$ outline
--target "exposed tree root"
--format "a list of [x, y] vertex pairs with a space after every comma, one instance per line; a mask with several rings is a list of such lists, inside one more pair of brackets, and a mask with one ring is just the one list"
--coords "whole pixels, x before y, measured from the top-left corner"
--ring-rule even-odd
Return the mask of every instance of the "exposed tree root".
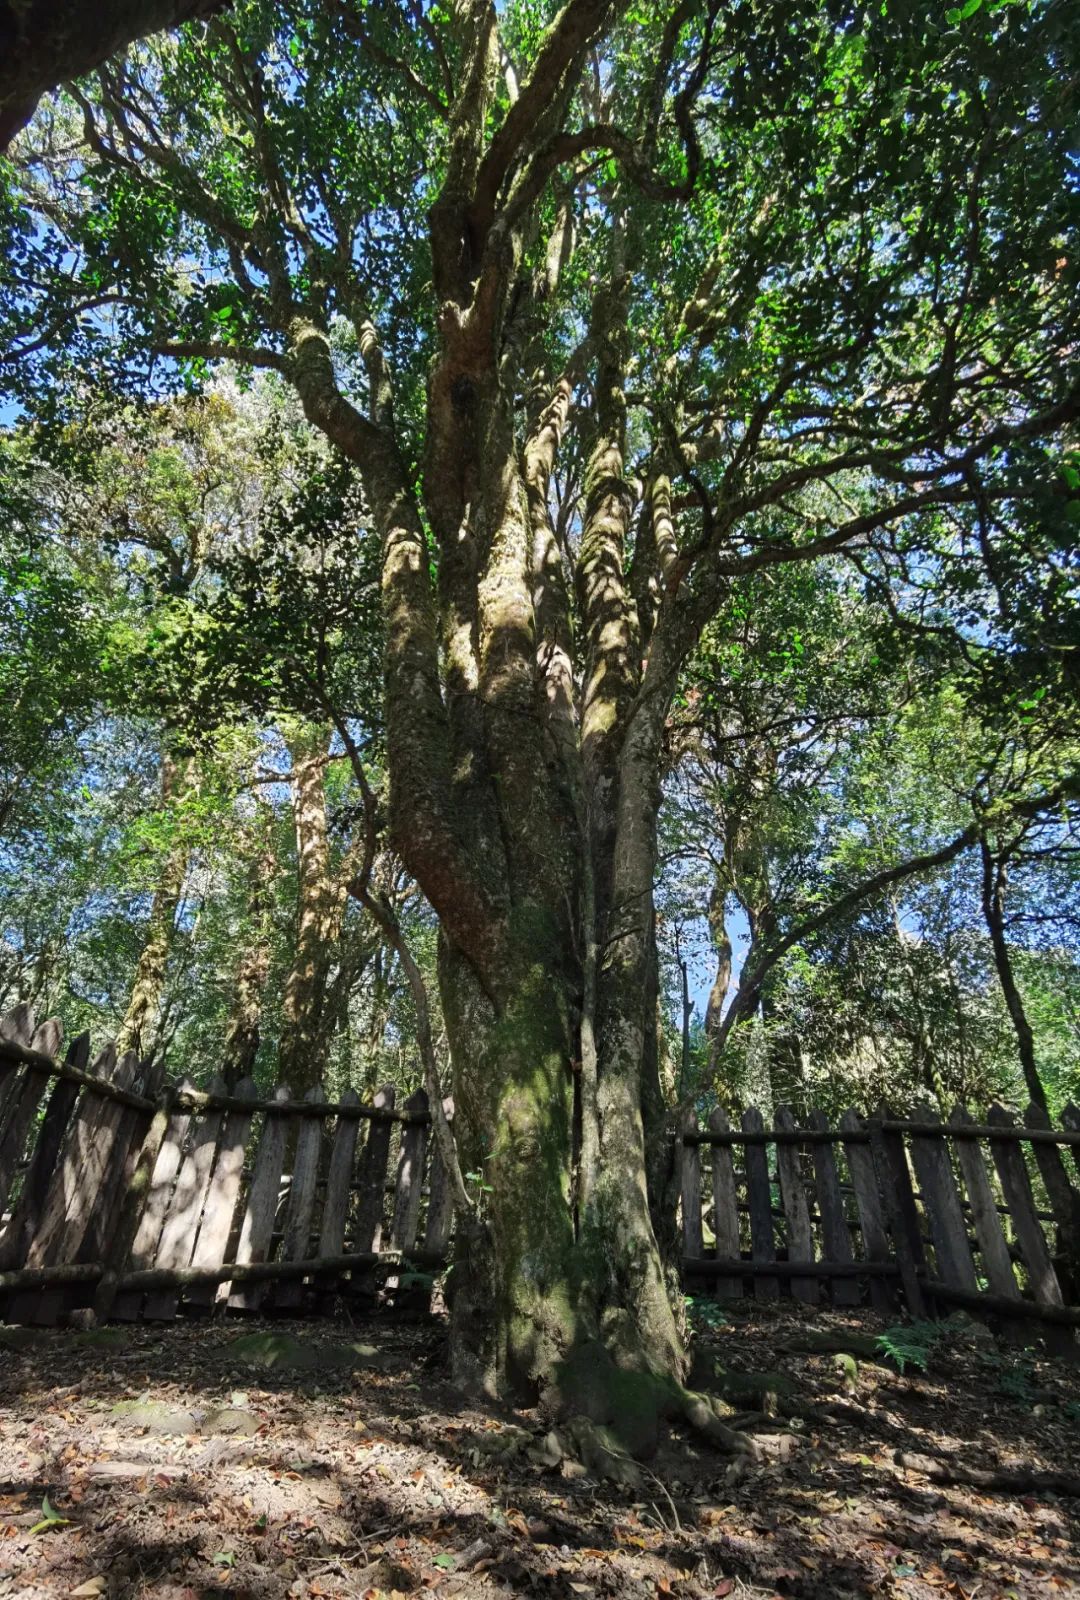
[[955, 1461], [945, 1461], [919, 1454], [897, 1450], [894, 1458], [898, 1465], [927, 1477], [935, 1482], [965, 1484], [985, 1490], [1019, 1494], [1049, 1492], [1080, 1498], [1080, 1477], [1066, 1473], [1019, 1468], [1003, 1468], [983, 1469], [969, 1467]]
[[638, 1462], [650, 1458], [656, 1449], [663, 1422], [683, 1423], [716, 1449], [743, 1462], [759, 1458], [756, 1442], [721, 1418], [709, 1398], [640, 1363], [620, 1365], [599, 1341], [590, 1341], [579, 1346], [559, 1368], [544, 1398], [560, 1420], [550, 1436], [566, 1455], [573, 1455], [591, 1472], [620, 1484], [641, 1484]]

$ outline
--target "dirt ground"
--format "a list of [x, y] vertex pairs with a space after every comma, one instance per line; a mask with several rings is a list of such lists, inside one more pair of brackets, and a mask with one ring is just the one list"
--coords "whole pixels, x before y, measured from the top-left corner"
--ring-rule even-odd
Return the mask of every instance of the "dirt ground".
[[0, 1331], [0, 1595], [190, 1600], [208, 1597], [364, 1597], [431, 1592], [441, 1596], [662, 1597], [943, 1597], [1026, 1600], [1080, 1596], [1080, 1555], [1075, 1544], [1080, 1500], [1037, 1479], [997, 1489], [939, 1482], [897, 1462], [898, 1451], [958, 1467], [1080, 1474], [1080, 1369], [995, 1340], [962, 1319], [932, 1349], [926, 1374], [865, 1359], [782, 1349], [814, 1330], [852, 1341], [884, 1326], [869, 1315], [810, 1314], [790, 1306], [741, 1308], [698, 1335], [698, 1380], [719, 1370], [738, 1389], [740, 1373], [777, 1372], [767, 1391], [746, 1383], [768, 1453], [743, 1469], [676, 1433], [630, 1487], [595, 1480], [560, 1451], [538, 1417], [468, 1404], [447, 1380], [442, 1325], [376, 1316], [363, 1323], [195, 1322], [85, 1334]]

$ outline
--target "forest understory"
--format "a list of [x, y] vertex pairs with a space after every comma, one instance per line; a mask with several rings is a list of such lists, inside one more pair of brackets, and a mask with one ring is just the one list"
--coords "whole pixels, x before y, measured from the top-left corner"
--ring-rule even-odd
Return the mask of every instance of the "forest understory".
[[932, 1348], [925, 1373], [866, 1356], [885, 1323], [871, 1315], [744, 1305], [698, 1330], [694, 1372], [751, 1410], [761, 1459], [734, 1463], [676, 1431], [630, 1485], [601, 1481], [554, 1447], [544, 1418], [467, 1401], [449, 1382], [441, 1321], [195, 1323], [78, 1333], [6, 1329], [0, 1335], [0, 1594], [19, 1600], [54, 1595], [165, 1600], [416, 1595], [592, 1597], [794, 1597], [803, 1600], [879, 1595], [914, 1600], [1040, 1600], [1080, 1594], [1077, 1524], [1080, 1451], [1074, 1366], [997, 1340], [967, 1318], [954, 1319]]

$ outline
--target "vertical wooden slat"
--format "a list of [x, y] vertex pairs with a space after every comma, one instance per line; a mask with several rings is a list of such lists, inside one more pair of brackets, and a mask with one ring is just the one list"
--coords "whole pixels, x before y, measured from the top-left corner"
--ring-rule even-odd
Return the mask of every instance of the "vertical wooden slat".
[[[1020, 1145], [1015, 1139], [990, 1139], [990, 1149], [1001, 1181], [1005, 1202], [1014, 1228], [1017, 1244], [1031, 1283], [1032, 1291], [1037, 1303], [1059, 1307], [1064, 1303], [1061, 1289], [1036, 1212], [1030, 1178]], [[988, 1122], [1003, 1129], [1016, 1128], [1015, 1120], [1002, 1105], [995, 1103], [989, 1109]]]
[[[421, 1122], [403, 1125], [395, 1191], [395, 1200], [390, 1239], [390, 1249], [408, 1252], [415, 1244], [420, 1207], [424, 1161], [429, 1127]], [[428, 1096], [422, 1087], [405, 1101], [405, 1110], [419, 1114], [428, 1111]]]
[[[771, 1209], [771, 1196], [766, 1145], [757, 1142], [744, 1145], [744, 1161], [747, 1178], [747, 1197], [750, 1222], [752, 1258], [756, 1264], [774, 1262], [776, 1258]], [[761, 1276], [754, 1279], [755, 1296], [762, 1299], [776, 1299], [779, 1294], [779, 1281], [775, 1277]], [[755, 1107], [749, 1107], [742, 1113], [741, 1124], [743, 1132], [753, 1134], [764, 1132], [762, 1113]]]
[[[318, 1249], [319, 1256], [337, 1255], [343, 1252], [351, 1195], [351, 1187], [360, 1123], [356, 1117], [343, 1117], [338, 1120], [333, 1141]], [[355, 1106], [360, 1105], [360, 1097], [354, 1089], [348, 1089], [342, 1097], [342, 1105]]]
[[[388, 1121], [372, 1120], [360, 1170], [355, 1252], [362, 1253], [379, 1250], [384, 1214], [386, 1177], [393, 1124]], [[395, 1101], [395, 1088], [387, 1084], [376, 1093], [373, 1103], [376, 1108], [393, 1109]]]
[[[983, 1155], [978, 1142], [972, 1139], [958, 1139], [954, 1143], [969, 1202], [983, 1269], [991, 1290], [996, 1294], [1012, 1298], [1020, 1298], [1008, 1247]], [[971, 1124], [971, 1118], [965, 1105], [956, 1104], [948, 1121], [953, 1128]]]
[[[1071, 1183], [1059, 1148], [1054, 1144], [1034, 1143], [1033, 1154], [1046, 1191], [1050, 1209], [1058, 1229], [1060, 1250], [1069, 1263], [1066, 1276], [1075, 1281], [1068, 1286], [1075, 1292], [1076, 1280], [1080, 1274], [1080, 1195]], [[1025, 1125], [1030, 1128], [1048, 1129], [1052, 1127], [1049, 1116], [1041, 1107], [1030, 1102], [1024, 1114]]]
[[925, 1271], [925, 1254], [922, 1246], [919, 1219], [903, 1139], [900, 1134], [882, 1129], [882, 1121], [892, 1119], [889, 1107], [883, 1102], [876, 1115], [867, 1122], [879, 1190], [885, 1198], [893, 1245], [906, 1303], [913, 1318], [925, 1315], [925, 1300], [919, 1284], [919, 1274]]
[[[937, 1266], [937, 1276], [943, 1283], [974, 1293], [977, 1289], [977, 1279], [968, 1241], [967, 1230], [952, 1168], [946, 1134], [943, 1128], [940, 1137], [917, 1135], [911, 1139], [912, 1160], [919, 1183]], [[923, 1123], [941, 1125], [940, 1115], [933, 1108], [923, 1105], [916, 1108], [916, 1118]]]
[[[153, 1264], [158, 1268], [173, 1269], [188, 1267], [195, 1246], [224, 1116], [223, 1111], [211, 1110], [193, 1115], [187, 1150], [182, 1158]], [[179, 1293], [171, 1289], [149, 1291], [143, 1304], [143, 1317], [148, 1320], [171, 1320], [177, 1313]], [[208, 1087], [212, 1093], [225, 1094], [226, 1086], [220, 1075], [215, 1075]]]
[[[114, 1259], [117, 1242], [117, 1223], [134, 1171], [143, 1140], [152, 1121], [153, 1113], [136, 1107], [122, 1107], [110, 1161], [91, 1215], [79, 1257], [80, 1261], [108, 1263]], [[144, 1067], [133, 1086], [149, 1099], [156, 1100], [164, 1079], [164, 1063], [160, 1061]]]
[[[160, 1132], [158, 1147], [148, 1159], [153, 1163], [143, 1205], [136, 1225], [129, 1258], [132, 1270], [142, 1270], [154, 1266], [162, 1232], [171, 1203], [174, 1185], [182, 1164], [192, 1122], [192, 1113], [178, 1106], [168, 1109], [163, 1126], [155, 1120], [148, 1135], [148, 1143]], [[143, 1302], [142, 1293], [121, 1292], [113, 1299], [109, 1313], [112, 1320], [130, 1321], [138, 1319]], [[192, 1091], [195, 1086], [191, 1078], [184, 1078], [179, 1085], [180, 1093]]]
[[[788, 1258], [790, 1262], [812, 1264], [814, 1260], [813, 1238], [808, 1206], [800, 1169], [799, 1145], [780, 1141], [777, 1145], [777, 1161], [782, 1202], [787, 1226]], [[792, 1277], [791, 1284], [792, 1295], [806, 1304], [816, 1305], [819, 1297], [819, 1285], [816, 1278]], [[777, 1131], [794, 1132], [797, 1126], [790, 1106], [783, 1105], [776, 1108], [774, 1121]]]
[[[0, 1017], [0, 1039], [29, 1048], [35, 1030], [34, 1013], [28, 1003], [20, 1003]], [[16, 1091], [21, 1074], [25, 1069], [15, 1062], [0, 1058], [0, 1127], [2, 1127], [11, 1099]]]
[[[38, 1226], [28, 1248], [26, 1263], [31, 1268], [44, 1266], [62, 1259], [61, 1248], [68, 1208], [78, 1194], [82, 1171], [93, 1156], [98, 1117], [105, 1101], [85, 1087], [69, 1126], [60, 1159], [54, 1170]], [[92, 1075], [107, 1080], [113, 1078], [117, 1062], [115, 1047], [110, 1044], [97, 1057], [91, 1068]]]
[[[337, 1122], [330, 1157], [318, 1247], [319, 1256], [337, 1255], [343, 1252], [350, 1207], [353, 1170], [360, 1123], [356, 1117], [340, 1117]], [[338, 1279], [332, 1274], [320, 1274], [315, 1285], [325, 1299], [320, 1304], [331, 1305]], [[349, 1089], [342, 1095], [342, 1105], [360, 1105], [360, 1098], [354, 1089]]]
[[[107, 1183], [116, 1137], [125, 1108], [121, 1104], [87, 1090], [83, 1096], [76, 1121], [78, 1166], [69, 1192], [63, 1221], [57, 1226], [47, 1247], [42, 1246], [40, 1234], [28, 1253], [28, 1265], [50, 1265], [77, 1261], [94, 1208], [103, 1186]], [[39, 1296], [32, 1320], [39, 1325], [54, 1326], [72, 1296], [59, 1289], [43, 1291]], [[116, 1064], [112, 1079], [119, 1087], [130, 1088], [138, 1073], [138, 1061], [133, 1052], [127, 1052]]]
[[[265, 1115], [258, 1145], [236, 1257], [237, 1265], [270, 1260], [273, 1230], [278, 1205], [289, 1120], [287, 1116], [270, 1112]], [[267, 1283], [233, 1286], [228, 1298], [229, 1307], [256, 1311], [262, 1304], [268, 1289]], [[288, 1102], [291, 1094], [289, 1086], [283, 1083], [276, 1088], [272, 1098], [278, 1102]]]
[[[454, 1203], [453, 1192], [438, 1140], [433, 1137], [431, 1159], [429, 1169], [429, 1197], [424, 1239], [424, 1251], [439, 1257], [445, 1257], [449, 1244], [453, 1221]], [[454, 1112], [454, 1101], [448, 1097], [443, 1102], [444, 1116], [452, 1128]]]
[[[741, 1253], [735, 1174], [731, 1146], [712, 1146], [712, 1185], [716, 1254], [719, 1259], [739, 1260]], [[727, 1299], [741, 1297], [743, 1280], [735, 1277], [722, 1277], [715, 1280], [714, 1292], [717, 1298]], [[723, 1110], [717, 1106], [709, 1115], [710, 1132], [727, 1134], [730, 1130], [729, 1120]]]
[[[234, 1110], [227, 1114], [219, 1141], [213, 1169], [208, 1185], [201, 1224], [190, 1264], [195, 1268], [223, 1265], [241, 1184], [245, 1154], [253, 1116], [253, 1111]], [[228, 1298], [224, 1285], [195, 1285], [188, 1293], [187, 1300], [193, 1306], [211, 1306], [216, 1298]], [[253, 1101], [258, 1091], [252, 1077], [243, 1077], [231, 1091], [240, 1100]]]
[[[286, 1216], [281, 1260], [301, 1260], [310, 1256], [310, 1244], [321, 1148], [323, 1140], [323, 1119], [319, 1117], [301, 1117], [297, 1137], [292, 1179]], [[304, 1288], [302, 1280], [296, 1279], [274, 1284], [273, 1304], [276, 1310], [298, 1308], [303, 1304]], [[305, 1100], [310, 1103], [322, 1103], [325, 1098], [322, 1088], [316, 1085], [306, 1093]]]
[[[139, 1110], [124, 1172], [122, 1185], [109, 1226], [109, 1237], [103, 1253], [104, 1275], [95, 1288], [93, 1306], [97, 1321], [129, 1320], [138, 1315], [142, 1295], [119, 1296], [117, 1286], [119, 1278], [132, 1261], [136, 1239], [154, 1196], [153, 1180], [174, 1112], [175, 1088], [166, 1084], [163, 1062], [147, 1073], [146, 1092], [160, 1102], [152, 1115]], [[149, 1225], [153, 1230], [153, 1248], [160, 1232], [161, 1216], [161, 1210]], [[124, 1301], [119, 1317], [116, 1309], [122, 1297]]]
[[[1064, 1130], [1075, 1132], [1080, 1132], [1080, 1109], [1071, 1101], [1065, 1105], [1061, 1114], [1061, 1123]], [[1079, 1175], [1080, 1173], [1080, 1146], [1074, 1144], [1071, 1148], [1072, 1159]]]
[[[13, 1083], [9, 1098], [7, 1117], [0, 1133], [0, 1215], [5, 1209], [38, 1107], [51, 1078], [48, 1071], [25, 1067], [21, 1079]], [[63, 1040], [63, 1028], [59, 1018], [50, 1018], [34, 1031], [30, 1047], [48, 1056], [57, 1056]]]
[[[886, 1263], [892, 1259], [886, 1217], [871, 1147], [864, 1143], [849, 1140], [844, 1143], [845, 1154], [854, 1189], [862, 1241], [862, 1258], [872, 1263]], [[871, 1302], [878, 1311], [889, 1312], [894, 1305], [888, 1284], [882, 1278], [870, 1277]], [[842, 1115], [840, 1126], [843, 1132], [857, 1134], [865, 1131], [862, 1120], [852, 1107]]]
[[[704, 1252], [700, 1150], [699, 1145], [680, 1143], [680, 1177], [684, 1256], [695, 1260], [703, 1258]], [[688, 1108], [683, 1115], [682, 1132], [697, 1132], [697, 1120], [694, 1111]]]
[[[45, 1204], [72, 1113], [80, 1092], [79, 1083], [61, 1078], [54, 1083], [20, 1194], [0, 1243], [0, 1270], [10, 1270], [23, 1266], [32, 1240], [41, 1224]], [[89, 1061], [90, 1035], [85, 1032], [71, 1041], [66, 1056], [67, 1064], [84, 1072]]]
[[[833, 1144], [823, 1142], [812, 1145], [815, 1192], [821, 1227], [822, 1255], [825, 1260], [847, 1263], [854, 1261], [850, 1230], [845, 1215]], [[832, 1281], [830, 1285], [833, 1304], [849, 1306], [859, 1304], [860, 1294], [857, 1279], [841, 1278]], [[809, 1112], [808, 1123], [814, 1130], [827, 1130], [829, 1126], [825, 1113], [816, 1107]]]

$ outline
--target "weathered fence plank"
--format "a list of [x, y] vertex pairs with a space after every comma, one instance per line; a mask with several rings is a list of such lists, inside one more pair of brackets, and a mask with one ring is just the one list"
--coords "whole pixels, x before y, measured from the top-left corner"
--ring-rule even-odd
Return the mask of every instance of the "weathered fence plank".
[[[712, 1146], [712, 1184], [716, 1257], [739, 1260], [741, 1254], [736, 1183], [733, 1160], [730, 1146]], [[738, 1297], [742, 1292], [741, 1279], [730, 1276], [716, 1276], [714, 1291], [717, 1298], [728, 1299]], [[710, 1114], [709, 1129], [716, 1134], [730, 1132], [730, 1124], [723, 1110], [717, 1106]]]
[[[395, 1202], [391, 1226], [390, 1248], [407, 1254], [415, 1244], [419, 1218], [423, 1175], [428, 1129], [426, 1124], [411, 1123], [403, 1126], [395, 1190]], [[413, 1112], [427, 1111], [429, 1097], [421, 1086], [405, 1103], [406, 1109]]]
[[[244, 1265], [267, 1262], [270, 1258], [272, 1239], [279, 1199], [288, 1128], [287, 1116], [270, 1111], [264, 1115], [236, 1256], [237, 1264]], [[252, 1283], [250, 1287], [232, 1287], [227, 1302], [232, 1308], [256, 1311], [261, 1305], [266, 1293], [266, 1283]], [[291, 1092], [287, 1084], [281, 1084], [274, 1094], [279, 1104], [288, 1103]]]
[[[1072, 1134], [1080, 1140], [1080, 1109], [1071, 1101], [1066, 1104], [1060, 1118], [1063, 1130]], [[1080, 1145], [1073, 1145], [1071, 1154], [1079, 1176], [1080, 1174]]]
[[[803, 1263], [812, 1264], [814, 1260], [813, 1237], [806, 1195], [800, 1169], [799, 1146], [792, 1143], [777, 1145], [777, 1161], [781, 1195], [787, 1228], [788, 1260], [795, 1264]], [[796, 1277], [791, 1280], [792, 1296], [808, 1304], [817, 1305], [820, 1285], [814, 1277]], [[781, 1105], [775, 1109], [775, 1122], [777, 1129], [789, 1133], [797, 1126], [791, 1108]]]
[[[424, 1239], [424, 1253], [438, 1257], [445, 1256], [450, 1241], [454, 1210], [454, 1194], [438, 1140], [433, 1138], [429, 1172], [429, 1197]], [[454, 1113], [454, 1101], [449, 1097], [443, 1101], [443, 1112], [448, 1124], [452, 1125]]]
[[[32, 1067], [25, 1067], [21, 1080], [13, 1082], [8, 1103], [8, 1112], [0, 1134], [0, 1216], [4, 1212], [38, 1107], [48, 1085], [48, 1075]], [[61, 1047], [63, 1035], [62, 1024], [58, 1018], [51, 1018], [37, 1028], [32, 1036], [30, 1048], [55, 1056]]]
[[887, 1105], [882, 1104], [876, 1117], [869, 1118], [868, 1125], [879, 1190], [884, 1195], [894, 1250], [900, 1270], [904, 1296], [912, 1316], [919, 1317], [925, 1313], [924, 1299], [919, 1283], [919, 1273], [925, 1274], [925, 1256], [922, 1245], [918, 1215], [902, 1133], [886, 1130], [882, 1124], [891, 1118]]
[[[747, 1199], [750, 1222], [752, 1259], [756, 1263], [767, 1263], [776, 1261], [775, 1241], [773, 1232], [771, 1195], [766, 1146], [755, 1142], [745, 1146], [745, 1166], [747, 1181]], [[755, 1107], [749, 1107], [743, 1112], [741, 1123], [743, 1131], [755, 1135], [764, 1133], [763, 1114]], [[755, 1279], [755, 1292], [758, 1298], [775, 1299], [779, 1294], [779, 1280], [772, 1275]]]
[[[1058, 1230], [1059, 1249], [1068, 1259], [1068, 1276], [1071, 1288], [1080, 1275], [1080, 1195], [1070, 1180], [1059, 1148], [1053, 1145], [1036, 1143], [1031, 1148], [1045, 1188], [1051, 1212]], [[1051, 1127], [1049, 1115], [1040, 1107], [1031, 1102], [1024, 1112], [1024, 1123], [1030, 1129], [1047, 1129]]]
[[[22, 1188], [0, 1243], [0, 1268], [9, 1269], [24, 1266], [31, 1243], [40, 1226], [54, 1173], [79, 1091], [76, 1084], [61, 1079], [53, 1087]], [[75, 1038], [68, 1047], [67, 1060], [84, 1069], [89, 1058], [90, 1036], [84, 1033]]]
[[[224, 1263], [242, 1179], [244, 1160], [253, 1114], [234, 1111], [227, 1114], [219, 1140], [213, 1170], [209, 1181], [198, 1238], [189, 1261], [193, 1269], [209, 1268]], [[213, 1304], [217, 1291], [213, 1285], [207, 1284], [193, 1289], [187, 1298], [190, 1305], [208, 1307]], [[257, 1088], [252, 1078], [244, 1077], [234, 1087], [232, 1093], [240, 1101], [257, 1099]]]
[[[84, 1093], [69, 1124], [60, 1157], [53, 1172], [37, 1228], [27, 1250], [26, 1265], [31, 1268], [52, 1264], [59, 1259], [58, 1242], [62, 1236], [69, 1203], [77, 1189], [81, 1170], [92, 1149], [96, 1114], [104, 1104]], [[109, 1044], [94, 1062], [93, 1072], [102, 1077], [111, 1076], [116, 1066], [116, 1048]]]
[[[1062, 1292], [1041, 1227], [1036, 1216], [1031, 1181], [1020, 1145], [1008, 1139], [991, 1140], [991, 1152], [996, 1165], [1021, 1256], [1028, 1275], [1035, 1300], [1042, 1305], [1061, 1307], [1064, 1303]], [[996, 1103], [988, 1111], [989, 1124], [1007, 1130], [1015, 1126], [1014, 1119], [1004, 1107]]]
[[[116, 1102], [84, 1093], [73, 1124], [74, 1142], [74, 1170], [65, 1196], [66, 1204], [51, 1233], [40, 1232], [31, 1245], [27, 1259], [27, 1266], [77, 1262], [95, 1202], [109, 1170], [123, 1107]], [[33, 1320], [40, 1325], [51, 1326], [59, 1320], [65, 1304], [65, 1295], [60, 1291], [48, 1291], [38, 1298]], [[138, 1060], [132, 1051], [117, 1061], [110, 1075], [119, 1086], [129, 1087], [138, 1072]], [[98, 1070], [103, 1070], [99, 1057]]]
[[[318, 1252], [321, 1257], [342, 1254], [350, 1205], [352, 1176], [359, 1131], [359, 1121], [342, 1118], [335, 1131], [328, 1174]], [[342, 1098], [347, 1103], [351, 1098], [359, 1104], [359, 1097], [351, 1089]]]
[[[887, 1223], [872, 1147], [862, 1141], [866, 1134], [861, 1118], [853, 1108], [849, 1108], [841, 1117], [841, 1129], [847, 1136], [844, 1147], [854, 1189], [865, 1260], [874, 1265], [880, 1265], [892, 1259]], [[871, 1302], [878, 1311], [889, 1312], [894, 1302], [888, 1285], [876, 1278], [870, 1277]]]
[[[700, 1146], [680, 1143], [680, 1181], [684, 1255], [700, 1259], [704, 1253]], [[696, 1118], [692, 1109], [687, 1108], [683, 1113], [682, 1132], [696, 1131]]]
[[[33, 1011], [27, 1003], [20, 1003], [0, 1017], [0, 1039], [29, 1049], [35, 1028]], [[20, 1068], [17, 1061], [0, 1055], [0, 1126], [2, 1126], [11, 1098], [16, 1090]]]
[[[984, 1272], [992, 1290], [997, 1296], [1020, 1298], [1009, 1250], [980, 1145], [966, 1139], [956, 1141], [955, 1148], [970, 1206]], [[949, 1117], [951, 1129], [971, 1122], [967, 1108], [958, 1103]]]
[[[130, 1295], [131, 1309], [122, 1317], [116, 1316], [120, 1278], [130, 1264], [135, 1239], [150, 1199], [153, 1177], [168, 1129], [173, 1108], [173, 1091], [166, 1091], [157, 1112], [151, 1114], [135, 1108], [128, 1108], [135, 1121], [121, 1191], [117, 1198], [110, 1227], [110, 1236], [102, 1256], [103, 1274], [95, 1289], [93, 1307], [96, 1319], [101, 1323], [109, 1319], [125, 1320], [138, 1313], [142, 1298]], [[160, 1063], [147, 1074], [146, 1087], [155, 1096], [160, 1095], [165, 1084], [164, 1063]]]
[[[130, 1106], [120, 1106], [116, 1117], [117, 1127], [111, 1160], [95, 1201], [78, 1259], [113, 1264], [117, 1220], [133, 1175], [141, 1146], [152, 1119], [149, 1113]], [[164, 1079], [164, 1064], [160, 1062], [146, 1067], [134, 1081], [138, 1090], [149, 1098], [157, 1098]]]
[[[356, 1248], [358, 1252], [376, 1251], [380, 1248], [384, 1209], [386, 1176], [389, 1158], [391, 1127], [389, 1122], [371, 1122], [361, 1164], [356, 1232]], [[380, 1089], [374, 1097], [374, 1105], [393, 1110], [396, 1091], [391, 1084]]]
[[[923, 1199], [924, 1208], [934, 1249], [938, 1279], [953, 1286], [974, 1292], [977, 1288], [977, 1279], [968, 1241], [967, 1229], [951, 1164], [948, 1145], [943, 1130], [941, 1138], [914, 1136], [911, 1141], [911, 1154]], [[926, 1123], [940, 1125], [940, 1116], [929, 1107], [919, 1107], [917, 1112]]]
[[[281, 1259], [288, 1261], [304, 1259], [310, 1255], [310, 1242], [324, 1126], [320, 1118], [306, 1117], [301, 1119], [297, 1136], [292, 1178], [287, 1209]], [[303, 1283], [299, 1280], [289, 1280], [275, 1287], [273, 1301], [275, 1309], [296, 1308], [303, 1304]], [[325, 1098], [322, 1088], [316, 1084], [305, 1096], [305, 1103], [320, 1104]]]
[[[185, 1269], [190, 1263], [213, 1170], [215, 1155], [225, 1113], [220, 1110], [192, 1118], [188, 1147], [182, 1158], [171, 1200], [164, 1221], [154, 1263], [160, 1269]], [[177, 1293], [168, 1289], [148, 1294], [143, 1306], [143, 1317], [147, 1320], [169, 1320], [176, 1314], [178, 1303]], [[211, 1080], [211, 1090], [223, 1092], [225, 1083], [219, 1076]]]
[[[847, 1263], [855, 1259], [840, 1186], [834, 1146], [819, 1142], [811, 1147], [814, 1167], [814, 1183], [822, 1237], [822, 1254], [825, 1259]], [[859, 1284], [851, 1278], [837, 1277], [830, 1286], [833, 1303], [839, 1306], [858, 1305], [860, 1298]], [[828, 1127], [827, 1117], [823, 1111], [816, 1109], [809, 1112], [808, 1123], [815, 1131], [822, 1131]]]
[[[135, 1227], [130, 1256], [131, 1270], [146, 1270], [154, 1265], [162, 1232], [170, 1206], [174, 1185], [182, 1164], [193, 1114], [185, 1108], [173, 1104], [168, 1110], [162, 1127], [155, 1116], [150, 1132], [160, 1131], [158, 1147], [151, 1157], [153, 1163], [149, 1181], [142, 1196], [143, 1202]], [[114, 1320], [127, 1321], [137, 1320], [142, 1306], [142, 1295], [122, 1290], [113, 1299], [111, 1315]], [[194, 1087], [190, 1079], [183, 1079], [178, 1092]]]

